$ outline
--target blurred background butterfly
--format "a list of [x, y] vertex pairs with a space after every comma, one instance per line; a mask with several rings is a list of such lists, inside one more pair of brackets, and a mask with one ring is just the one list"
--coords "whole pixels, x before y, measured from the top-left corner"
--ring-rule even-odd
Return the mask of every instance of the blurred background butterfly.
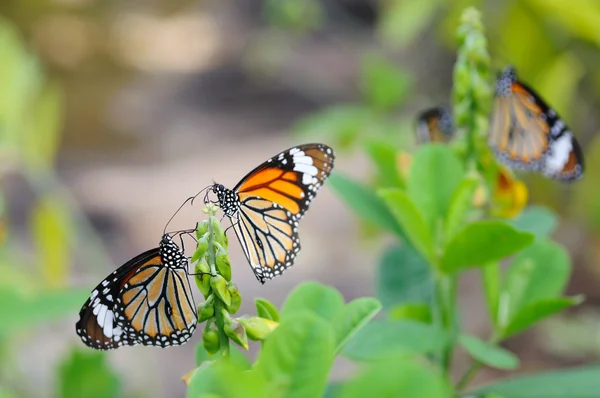
[[262, 283], [279, 275], [292, 266], [295, 258], [300, 249], [300, 242], [298, 232], [298, 223], [306, 211], [317, 192], [333, 168], [334, 154], [331, 148], [323, 144], [306, 144], [285, 150], [264, 162], [249, 173], [231, 190], [220, 184], [215, 184], [210, 188], [217, 196], [219, 206], [232, 221], [234, 230], [257, 279]]
[[[197, 325], [197, 314], [187, 274], [188, 260], [181, 249], [173, 240], [171, 235], [164, 234], [158, 247], [147, 251], [130, 260], [111, 274], [96, 287], [80, 311], [80, 318], [76, 325], [76, 332], [84, 343], [91, 348], [105, 350], [127, 345], [134, 345], [138, 344], [165, 347], [183, 344], [189, 340]], [[187, 231], [177, 232], [179, 236]]]
[[451, 110], [447, 107], [443, 106], [438, 106], [423, 111], [418, 115], [416, 124], [417, 136], [417, 141], [420, 143], [431, 142], [438, 142], [447, 143], [455, 136], [453, 118]]
[[555, 111], [548, 106], [535, 91], [524, 83], [518, 80], [515, 69], [511, 67], [506, 67], [497, 80], [495, 97], [490, 127], [489, 144], [494, 151], [498, 159], [512, 168], [538, 171], [550, 178], [563, 181], [572, 181], [582, 178], [584, 166], [583, 154], [577, 141], [566, 125]]

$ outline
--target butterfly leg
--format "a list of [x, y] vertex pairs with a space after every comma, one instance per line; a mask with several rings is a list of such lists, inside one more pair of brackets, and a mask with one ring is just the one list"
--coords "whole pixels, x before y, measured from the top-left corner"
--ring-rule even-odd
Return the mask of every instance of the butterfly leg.
[[232, 228], [233, 226], [239, 222], [239, 219], [237, 217], [237, 213], [235, 216], [231, 217], [230, 218], [231, 224], [230, 226], [226, 228], [224, 232], [225, 236], [227, 236], [227, 234], [228, 230]]

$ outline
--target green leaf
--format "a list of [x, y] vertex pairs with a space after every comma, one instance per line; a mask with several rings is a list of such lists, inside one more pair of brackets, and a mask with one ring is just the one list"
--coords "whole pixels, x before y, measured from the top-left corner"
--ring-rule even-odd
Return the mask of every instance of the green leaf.
[[491, 367], [507, 370], [512, 370], [518, 368], [519, 364], [519, 360], [518, 357], [508, 350], [481, 340], [474, 336], [464, 334], [459, 336], [459, 342], [464, 349], [475, 359], [480, 362]]
[[370, 140], [365, 145], [366, 152], [367, 152], [377, 167], [380, 181], [384, 187], [395, 187], [404, 188], [405, 184], [404, 180], [398, 171], [397, 160], [397, 148], [386, 141], [376, 140]]
[[460, 184], [464, 174], [464, 168], [461, 162], [448, 146], [437, 144], [427, 144], [420, 147], [413, 159], [409, 174], [407, 186], [408, 194], [421, 211], [432, 231], [435, 231], [438, 219], [444, 219], [454, 192]]
[[506, 274], [503, 291], [506, 296], [504, 311], [508, 314], [509, 318], [529, 303], [543, 299], [556, 297], [562, 295], [570, 276], [571, 266], [569, 256], [566, 250], [558, 244], [542, 238], [515, 256]]
[[498, 326], [498, 309], [501, 290], [501, 286], [500, 268], [498, 262], [492, 262], [482, 266], [482, 276], [484, 292], [488, 311], [494, 327]]
[[519, 230], [533, 233], [538, 238], [548, 237], [554, 232], [558, 224], [557, 216], [550, 210], [541, 206], [529, 206], [520, 214], [518, 218], [512, 221], [512, 225]]
[[275, 305], [268, 300], [263, 298], [256, 298], [255, 303], [257, 311], [257, 316], [277, 322], [279, 322], [280, 316], [279, 318], [279, 313]]
[[404, 303], [406, 304], [401, 304], [391, 307], [388, 312], [388, 318], [392, 320], [411, 320], [423, 323], [428, 324], [432, 323], [433, 319], [431, 308], [429, 304], [421, 303]]
[[530, 233], [518, 231], [506, 223], [498, 221], [480, 221], [469, 224], [448, 243], [441, 261], [441, 267], [444, 272], [454, 272], [463, 268], [479, 266], [483, 266], [487, 263], [499, 260], [516, 252], [530, 245], [534, 241], [534, 236]]
[[277, 327], [266, 341], [257, 361], [256, 370], [269, 383], [271, 390], [269, 396], [275, 396], [292, 398], [297, 397], [321, 397], [325, 390], [329, 370], [333, 362], [335, 346], [335, 338], [333, 329], [328, 322], [312, 313], [304, 311], [284, 318], [281, 324]]
[[430, 229], [419, 210], [407, 194], [399, 189], [392, 188], [390, 189], [379, 190], [379, 194], [382, 198], [397, 221], [399, 223], [412, 244], [430, 263], [435, 264], [436, 260], [434, 245]]
[[299, 312], [309, 311], [329, 321], [339, 314], [343, 310], [345, 303], [343, 297], [340, 292], [333, 288], [314, 282], [304, 282], [291, 291], [284, 303], [281, 310], [281, 318], [285, 319]]
[[583, 300], [583, 296], [575, 296], [573, 297], [564, 297], [544, 299], [532, 303], [522, 308], [510, 321], [508, 325], [503, 332], [502, 337], [506, 338], [518, 333], [530, 327], [530, 326], [544, 318], [551, 316], [569, 307], [580, 304]]
[[[230, 346], [230, 361], [234, 363], [236, 367], [242, 370], [246, 370], [250, 369], [251, 365], [249, 361], [243, 353], [235, 346]], [[219, 355], [212, 355], [207, 352], [203, 345], [202, 340], [196, 344], [195, 353], [196, 366], [201, 366], [204, 362], [208, 361], [217, 360], [221, 358]]]
[[329, 177], [328, 184], [349, 207], [361, 218], [374, 225], [394, 233], [404, 239], [405, 235], [402, 229], [383, 201], [376, 195], [372, 189], [350, 179], [338, 173], [334, 172]]
[[420, 302], [431, 303], [434, 295], [434, 284], [432, 271], [427, 262], [415, 249], [408, 245], [404, 244], [401, 246], [393, 246], [385, 251], [379, 263], [379, 271], [377, 281], [377, 296], [381, 301], [384, 308], [388, 308], [394, 305], [406, 302]]
[[81, 351], [79, 350], [73, 350], [62, 362], [59, 366], [58, 373], [58, 387], [57, 396], [64, 398], [78, 398], [82, 397], [93, 398], [115, 398], [122, 397], [121, 382], [115, 371], [113, 371], [111, 366], [105, 361], [106, 357], [104, 353], [90, 350]]
[[70, 223], [68, 214], [68, 210], [64, 205], [54, 198], [42, 198], [35, 206], [31, 214], [31, 226], [32, 232], [37, 249], [38, 269], [44, 285], [50, 288], [65, 287], [68, 278], [69, 268], [69, 256], [71, 231], [69, 227]]
[[298, 135], [305, 137], [314, 137], [320, 140], [330, 141], [333, 140], [342, 148], [349, 147], [357, 141], [361, 134], [363, 134], [376, 118], [376, 116], [372, 110], [365, 106], [352, 104], [345, 104], [328, 107], [323, 110], [302, 118], [292, 126], [292, 131]]
[[445, 236], [447, 240], [453, 238], [456, 234], [466, 223], [469, 211], [472, 207], [472, 203], [475, 192], [479, 182], [473, 178], [464, 178], [463, 180], [453, 193], [445, 221]]
[[381, 310], [381, 304], [377, 299], [368, 297], [356, 299], [346, 304], [342, 312], [337, 315], [332, 321], [336, 337], [336, 353], [340, 351], [347, 342], [352, 337]]
[[375, 108], [383, 110], [389, 110], [401, 104], [410, 87], [410, 76], [405, 72], [385, 59], [379, 56], [372, 55], [365, 58], [363, 63], [361, 88], [367, 102]]
[[368, 361], [379, 360], [389, 358], [395, 358], [401, 355], [426, 354], [439, 351], [447, 345], [448, 337], [445, 332], [435, 326], [411, 321], [377, 320], [367, 324], [350, 340], [342, 351], [342, 355], [353, 360]]
[[[191, 398], [235, 398], [239, 397], [256, 398], [261, 398], [267, 396], [267, 382], [254, 370], [247, 370], [239, 367], [235, 361], [219, 360], [214, 361], [207, 361], [197, 368], [190, 377], [186, 397]], [[230, 382], [235, 379], [235, 383]]]
[[0, 335], [28, 326], [34, 325], [40, 322], [45, 321], [72, 314], [77, 313], [89, 295], [90, 292], [71, 288], [67, 290], [57, 290], [37, 292], [20, 292], [16, 291], [9, 286], [0, 286], [0, 329]]
[[435, 368], [416, 358], [407, 357], [403, 358], [396, 358], [371, 364], [355, 378], [342, 385], [339, 392], [334, 396], [337, 398], [391, 397], [422, 398], [446, 398], [452, 396], [450, 388], [442, 374]]
[[587, 366], [556, 371], [543, 372], [531, 375], [523, 375], [503, 380], [478, 390], [474, 394], [478, 395], [495, 393], [508, 398], [597, 398], [600, 390], [600, 366], [596, 365], [594, 366]]

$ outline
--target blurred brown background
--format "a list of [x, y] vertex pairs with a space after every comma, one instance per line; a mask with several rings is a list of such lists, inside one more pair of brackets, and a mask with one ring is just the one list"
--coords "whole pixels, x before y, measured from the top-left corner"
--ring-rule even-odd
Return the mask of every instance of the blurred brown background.
[[[363, 57], [376, 52], [392, 60], [411, 77], [412, 91], [399, 113], [409, 124], [416, 110], [448, 102], [454, 57], [453, 33], [461, 10], [470, 4], [481, 7], [495, 68], [511, 63], [558, 110], [583, 145], [588, 167], [584, 181], [567, 187], [533, 176], [527, 178], [533, 202], [551, 206], [564, 217], [555, 237], [572, 252], [575, 272], [569, 292], [586, 294], [588, 303], [565, 320], [555, 319], [507, 344], [522, 358], [523, 369], [549, 368], [591, 361], [600, 354], [599, 275], [600, 210], [596, 180], [598, 146], [594, 140], [599, 125], [600, 81], [600, 6], [592, 1], [581, 1], [581, 11], [566, 1], [454, 1], [284, 0], [280, 1], [176, 0], [123, 1], [119, 0], [4, 0], [0, 5], [0, 15], [15, 25], [25, 44], [42, 60], [47, 79], [62, 86], [62, 121], [51, 168], [24, 173], [14, 162], [3, 179], [10, 242], [14, 251], [34, 265], [22, 269], [25, 278], [44, 278], [28, 226], [39, 196], [55, 193], [78, 225], [64, 266], [65, 284], [91, 289], [120, 263], [157, 244], [164, 224], [184, 200], [215, 180], [231, 187], [255, 165], [289, 146], [308, 140], [330, 140], [328, 135], [307, 137], [290, 134], [290, 128], [299, 118], [336, 103], [360, 101], [360, 70]], [[299, 281], [318, 280], [337, 286], [348, 299], [372, 293], [373, 272], [382, 243], [362, 238], [361, 226], [326, 186], [301, 224], [302, 250], [293, 270], [261, 287], [256, 281], [236, 242], [230, 245], [234, 278], [246, 300], [240, 312], [253, 312], [251, 297], [265, 297], [278, 304]], [[24, 396], [53, 396], [55, 369], [66, 349], [80, 343], [74, 331], [76, 313], [68, 318], [47, 323], [37, 330], [27, 330], [10, 342], [14, 360], [3, 378], [17, 383]], [[193, 343], [165, 350], [137, 347], [110, 352], [109, 360], [123, 375], [127, 390], [141, 397], [184, 397], [185, 388], [179, 377], [194, 367]], [[462, 315], [472, 333], [484, 335], [488, 329], [477, 275], [469, 275], [461, 284]], [[335, 168], [360, 179], [368, 177], [368, 163], [359, 151], [339, 150]], [[171, 228], [189, 228], [203, 217], [199, 204], [181, 211]], [[351, 366], [340, 362], [333, 377], [343, 375]], [[498, 376], [489, 370], [479, 380]]]

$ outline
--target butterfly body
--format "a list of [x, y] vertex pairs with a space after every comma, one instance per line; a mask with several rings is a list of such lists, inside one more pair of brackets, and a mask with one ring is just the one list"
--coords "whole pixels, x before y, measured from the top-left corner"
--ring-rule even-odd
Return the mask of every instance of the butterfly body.
[[513, 68], [507, 67], [497, 80], [495, 98], [488, 141], [496, 156], [500, 161], [515, 169], [522, 169], [540, 172], [549, 178], [565, 181], [571, 181], [581, 178], [583, 173], [583, 156], [578, 143], [566, 125], [554, 110], [550, 108], [532, 88], [517, 79], [516, 73]]
[[300, 242], [298, 234], [298, 223], [308, 208], [316, 193], [333, 168], [334, 155], [332, 149], [322, 144], [308, 144], [288, 149], [269, 159], [247, 174], [233, 189], [229, 189], [220, 184], [213, 184], [212, 191], [216, 194], [219, 205], [223, 212], [232, 219], [234, 231], [258, 280], [262, 283], [279, 275], [292, 266], [295, 258], [300, 249]]
[[168, 234], [164, 234], [159, 247], [144, 252], [126, 263], [110, 275], [96, 287], [80, 311], [80, 318], [76, 325], [76, 331], [84, 343], [90, 347], [103, 350], [138, 344], [164, 347], [183, 344], [190, 338], [197, 324], [197, 315], [187, 275], [188, 260], [181, 250]]

